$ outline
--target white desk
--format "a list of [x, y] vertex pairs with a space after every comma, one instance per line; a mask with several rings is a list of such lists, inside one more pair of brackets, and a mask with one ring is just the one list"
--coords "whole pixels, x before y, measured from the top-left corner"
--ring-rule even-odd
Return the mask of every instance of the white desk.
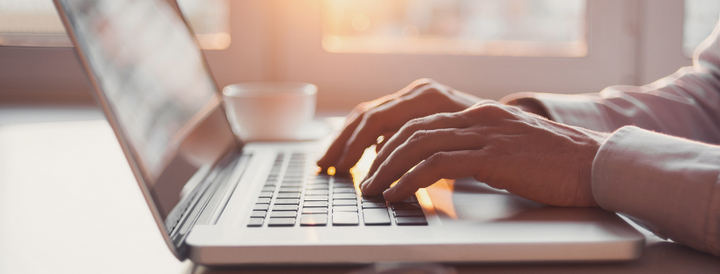
[[[251, 268], [211, 269], [176, 260], [165, 245], [150, 214], [113, 133], [99, 112], [91, 107], [74, 108], [15, 106], [0, 106], [0, 273], [285, 273], [289, 272], [310, 273], [344, 273], [363, 268], [360, 266], [347, 266], [284, 268], [257, 267]], [[485, 272], [494, 273], [605, 273], [610, 271], [620, 273], [720, 273], [720, 259], [673, 243], [664, 242], [646, 232], [648, 243], [642, 258], [635, 262], [600, 264], [557, 264], [449, 265], [461, 273]]]

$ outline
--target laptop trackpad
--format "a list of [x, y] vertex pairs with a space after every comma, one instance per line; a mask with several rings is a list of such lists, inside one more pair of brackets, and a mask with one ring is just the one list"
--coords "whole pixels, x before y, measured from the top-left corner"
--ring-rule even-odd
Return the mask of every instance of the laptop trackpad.
[[470, 177], [456, 180], [441, 180], [426, 189], [438, 215], [443, 221], [459, 220], [457, 221], [490, 222], [506, 221], [539, 222], [576, 221], [589, 220], [601, 210], [588, 208], [567, 208], [548, 206], [511, 194], [507, 191], [495, 189]]

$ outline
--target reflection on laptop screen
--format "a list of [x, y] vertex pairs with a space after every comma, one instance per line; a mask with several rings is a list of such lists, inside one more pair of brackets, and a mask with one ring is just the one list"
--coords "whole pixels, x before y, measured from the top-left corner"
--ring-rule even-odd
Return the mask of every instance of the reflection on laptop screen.
[[75, 32], [77, 43], [85, 54], [88, 64], [92, 69], [124, 136], [138, 163], [151, 184], [156, 181], [160, 174], [172, 159], [179, 143], [192, 128], [194, 119], [216, 105], [219, 99], [214, 82], [210, 77], [196, 43], [184, 23], [167, 3], [158, 0], [148, 1], [93, 0], [89, 1], [63, 1], [62, 5]]

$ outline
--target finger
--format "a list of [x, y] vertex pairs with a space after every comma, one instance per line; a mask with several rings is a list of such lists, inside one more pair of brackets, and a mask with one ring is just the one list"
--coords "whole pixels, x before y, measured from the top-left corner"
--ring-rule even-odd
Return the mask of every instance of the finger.
[[442, 179], [455, 179], [473, 176], [478, 169], [482, 169], [487, 158], [485, 150], [462, 150], [464, 151], [440, 152], [434, 154], [402, 177], [395, 186], [386, 190], [383, 194], [385, 199], [389, 202], [397, 202], [402, 201], [413, 195], [419, 188], [427, 187]]
[[335, 165], [336, 171], [343, 172], [347, 172], [360, 158], [366, 148], [376, 143], [379, 136], [386, 132], [395, 130], [401, 126], [403, 122], [402, 117], [393, 114], [398, 111], [393, 109], [398, 103], [398, 101], [391, 101], [391, 102], [367, 112], [363, 117], [354, 131], [344, 144], [341, 155]]
[[364, 194], [373, 195], [381, 194], [380, 193], [412, 168], [422, 161], [430, 158], [434, 155], [438, 153], [467, 150], [475, 150], [483, 148], [485, 145], [484, 133], [480, 130], [456, 129], [439, 129], [424, 131], [426, 130], [417, 131], [404, 143], [395, 149], [385, 161], [381, 164], [376, 173], [360, 186]]
[[355, 131], [346, 144], [343, 154], [335, 168], [343, 172], [348, 171], [361, 157], [365, 149], [371, 145], [376, 143], [377, 137], [388, 131], [393, 131], [397, 130], [408, 121], [412, 119], [443, 112], [454, 112], [464, 109], [460, 105], [447, 101], [447, 94], [436, 85], [429, 84], [416, 89], [407, 96], [403, 96], [374, 109], [363, 116], [363, 120], [358, 126]]
[[379, 149], [375, 159], [372, 164], [368, 172], [367, 177], [373, 176], [377, 169], [396, 148], [407, 141], [413, 133], [422, 130], [430, 130], [446, 128], [463, 128], [471, 125], [469, 120], [464, 118], [461, 113], [440, 113], [411, 120], [405, 124], [403, 126], [393, 137], [383, 143], [383, 148]]
[[317, 161], [317, 165], [324, 169], [337, 164], [344, 151], [349, 139], [353, 134], [367, 112], [382, 106], [400, 97], [405, 96], [422, 87], [433, 82], [429, 79], [419, 79], [399, 91], [368, 102], [363, 103], [356, 106], [346, 119], [346, 123], [341, 132], [331, 144], [325, 154]]
[[326, 169], [335, 164], [342, 154], [346, 143], [362, 120], [356, 118], [346, 125], [340, 133], [328, 148], [324, 155], [317, 161], [317, 165], [323, 169]]

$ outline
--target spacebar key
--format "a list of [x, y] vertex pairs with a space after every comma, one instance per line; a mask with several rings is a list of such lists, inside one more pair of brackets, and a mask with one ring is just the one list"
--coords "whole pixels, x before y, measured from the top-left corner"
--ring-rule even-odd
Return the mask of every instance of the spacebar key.
[[364, 209], [363, 211], [364, 223], [367, 225], [390, 225], [391, 221], [388, 212], [386, 208], [373, 208], [371, 209]]

